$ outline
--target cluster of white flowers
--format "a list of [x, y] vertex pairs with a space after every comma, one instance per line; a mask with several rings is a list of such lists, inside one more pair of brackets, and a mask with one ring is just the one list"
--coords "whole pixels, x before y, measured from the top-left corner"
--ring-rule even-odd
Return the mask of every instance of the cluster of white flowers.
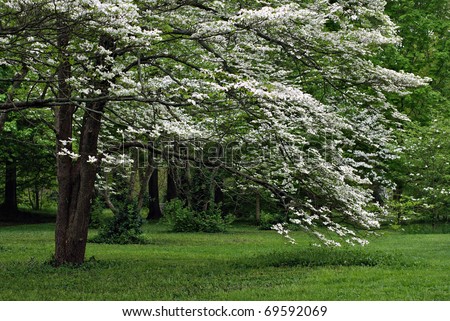
[[73, 159], [76, 160], [80, 157], [80, 155], [76, 153], [71, 151], [68, 149], [64, 147], [65, 148], [61, 148], [61, 149], [57, 154], [61, 156], [68, 156]]

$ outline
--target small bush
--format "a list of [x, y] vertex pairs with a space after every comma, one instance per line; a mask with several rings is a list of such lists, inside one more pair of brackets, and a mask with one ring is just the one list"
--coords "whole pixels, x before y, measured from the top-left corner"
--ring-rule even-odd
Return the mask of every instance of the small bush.
[[90, 228], [100, 228], [104, 222], [103, 213], [104, 207], [100, 198], [96, 197], [93, 202], [91, 208], [90, 218], [89, 225]]
[[175, 232], [197, 232], [216, 233], [225, 232], [226, 230], [233, 221], [233, 217], [229, 215], [224, 218], [222, 216], [221, 210], [217, 207], [214, 206], [207, 210], [206, 211], [196, 212], [185, 206], [181, 200], [172, 200], [165, 205], [164, 210], [164, 217], [171, 227], [171, 230]]
[[283, 219], [280, 214], [275, 214], [262, 211], [261, 214], [259, 223], [258, 228], [261, 230], [271, 230], [274, 225], [283, 221]]
[[141, 238], [142, 230], [141, 228], [143, 223], [142, 218], [138, 212], [138, 210], [136, 202], [124, 202], [117, 207], [119, 213], [113, 217], [105, 226], [100, 229], [98, 236], [92, 239], [91, 242], [96, 243], [119, 244], [138, 244], [146, 242]]

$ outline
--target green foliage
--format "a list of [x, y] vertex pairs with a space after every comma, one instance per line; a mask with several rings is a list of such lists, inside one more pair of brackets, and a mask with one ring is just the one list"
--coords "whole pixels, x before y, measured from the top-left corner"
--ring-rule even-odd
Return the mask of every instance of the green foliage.
[[142, 229], [141, 229], [143, 221], [138, 209], [136, 202], [124, 202], [117, 205], [117, 213], [113, 218], [109, 220], [104, 227], [102, 227], [98, 235], [91, 240], [91, 242], [96, 243], [119, 244], [136, 244], [145, 243], [145, 240], [141, 239]]
[[100, 198], [96, 197], [93, 201], [91, 208], [90, 218], [89, 225], [90, 228], [100, 228], [104, 223], [105, 219], [103, 215], [104, 207]]
[[397, 227], [410, 221], [431, 222], [448, 221], [448, 209], [450, 205], [450, 162], [450, 142], [448, 138], [450, 133], [450, 64], [450, 39], [448, 14], [450, 7], [449, 1], [433, 0], [426, 1], [414, 0], [387, 1], [386, 11], [399, 26], [399, 33], [403, 40], [401, 46], [393, 46], [384, 51], [382, 59], [389, 68], [411, 72], [431, 79], [430, 86], [414, 89], [411, 95], [397, 98], [393, 100], [398, 109], [409, 116], [412, 122], [404, 127], [404, 132], [400, 135], [403, 151], [401, 158], [392, 162], [388, 171], [397, 188], [395, 200], [389, 204]]
[[194, 214], [188, 207], [186, 207], [182, 201], [178, 199], [174, 199], [166, 203], [164, 207], [164, 220], [170, 225], [172, 230], [176, 232], [196, 231], [196, 223], [193, 218]]
[[418, 212], [423, 208], [426, 210], [422, 200], [419, 200], [409, 196], [403, 195], [400, 200], [391, 200], [388, 205], [389, 205], [390, 211], [389, 223], [396, 226], [400, 226], [405, 223], [409, 220], [416, 220], [419, 216]]
[[[449, 5], [449, 1], [435, 0], [422, 1], [420, 0], [398, 0], [394, 1], [389, 1], [386, 8], [387, 12], [399, 26], [399, 33], [403, 40], [401, 47], [393, 47], [385, 54], [390, 67], [399, 70], [403, 70], [432, 78], [431, 88], [436, 92], [441, 93], [448, 101], [448, 91], [450, 88], [450, 68], [449, 64], [450, 60], [449, 35], [450, 20], [448, 19]], [[406, 105], [416, 112], [411, 114], [412, 117], [421, 116], [425, 116], [429, 109], [430, 103], [422, 99], [419, 103], [415, 100]], [[433, 104], [431, 99], [431, 106], [434, 108], [439, 106]]]
[[176, 199], [167, 203], [164, 208], [164, 217], [170, 225], [173, 232], [197, 232], [216, 233], [225, 232], [232, 222], [233, 218], [230, 214], [223, 218], [222, 213], [219, 207], [215, 206], [212, 206], [205, 211], [195, 211], [185, 206], [181, 200]]
[[450, 205], [450, 141], [448, 138], [450, 134], [450, 121], [445, 119], [437, 118], [429, 126], [421, 126], [413, 124], [408, 128], [409, 135], [404, 141], [405, 148], [401, 157], [393, 168], [393, 174], [398, 184], [402, 190], [402, 194], [399, 200], [399, 204], [394, 204], [392, 206], [398, 215], [414, 220], [433, 222], [444, 221], [448, 220], [448, 209]]
[[[48, 111], [42, 111], [38, 112], [30, 110], [31, 111], [13, 112], [9, 112], [3, 130], [0, 134], [1, 147], [0, 150], [0, 171], [4, 174], [4, 167], [6, 162], [13, 162], [17, 170], [17, 195], [19, 208], [30, 208], [38, 210], [55, 205], [54, 191], [56, 187], [54, 144], [54, 134], [48, 126], [41, 121], [52, 113]], [[0, 175], [0, 199], [3, 195], [4, 179], [4, 175]]]
[[261, 211], [260, 222], [259, 220], [258, 228], [262, 230], [271, 230], [273, 225], [280, 223], [284, 221], [284, 219], [281, 215], [268, 212], [264, 211]]

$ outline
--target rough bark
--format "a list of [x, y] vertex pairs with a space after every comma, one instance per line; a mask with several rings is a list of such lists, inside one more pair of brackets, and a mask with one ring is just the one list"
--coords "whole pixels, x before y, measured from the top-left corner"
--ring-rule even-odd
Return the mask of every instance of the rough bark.
[[[68, 264], [80, 264], [84, 262], [87, 239], [91, 202], [94, 196], [94, 186], [98, 164], [88, 162], [89, 156], [97, 157], [98, 149], [98, 139], [101, 126], [101, 120], [106, 101], [99, 101], [87, 104], [80, 132], [79, 151], [79, 158], [75, 161], [68, 155], [57, 155], [57, 177], [59, 185], [58, 189], [59, 194], [55, 236], [55, 265]], [[58, 83], [59, 89], [58, 98], [69, 98], [72, 90], [67, 82], [71, 75], [71, 65], [63, 49], [68, 46], [70, 38], [69, 32], [70, 28], [61, 23], [59, 25], [58, 46], [61, 50], [62, 61], [58, 69]], [[68, 140], [72, 139], [73, 123], [73, 115], [76, 108], [72, 105], [65, 105], [56, 109], [57, 151], [61, 152], [63, 148], [71, 149], [71, 144], [64, 145], [60, 140]], [[101, 82], [94, 85], [99, 89], [106, 93], [107, 83]], [[99, 39], [102, 45], [108, 48], [108, 44], [101, 41], [109, 42], [109, 39]]]
[[[87, 240], [89, 217], [91, 206], [91, 201], [94, 196], [94, 186], [97, 169], [97, 165], [87, 162], [89, 154], [92, 156], [97, 155], [97, 144], [101, 121], [101, 112], [104, 107], [104, 103], [93, 104], [85, 114], [81, 131], [80, 148], [80, 158], [73, 164], [69, 156], [58, 156], [59, 203], [56, 227], [56, 240], [55, 261], [58, 265], [66, 263], [79, 264], [83, 263], [84, 259]], [[62, 130], [66, 126], [62, 126]]]

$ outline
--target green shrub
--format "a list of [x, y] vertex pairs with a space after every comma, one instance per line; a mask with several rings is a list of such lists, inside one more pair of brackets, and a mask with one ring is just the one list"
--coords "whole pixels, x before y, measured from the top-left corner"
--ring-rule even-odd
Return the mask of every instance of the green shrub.
[[141, 227], [143, 222], [140, 213], [138, 213], [137, 202], [123, 202], [117, 206], [118, 213], [103, 226], [100, 230], [98, 235], [90, 241], [96, 243], [119, 244], [135, 244], [144, 243], [144, 241], [141, 237], [142, 231]]
[[274, 225], [283, 221], [283, 219], [280, 214], [275, 214], [262, 211], [261, 213], [260, 220], [258, 226], [259, 230], [271, 230]]
[[220, 208], [213, 206], [209, 209], [205, 211], [197, 212], [185, 206], [181, 200], [176, 199], [167, 203], [164, 208], [164, 217], [170, 226], [172, 231], [177, 232], [197, 232], [216, 233], [225, 232], [234, 219], [230, 214], [223, 219]]
[[89, 223], [89, 227], [94, 229], [99, 228], [103, 225], [104, 221], [103, 214], [104, 207], [99, 197], [96, 197], [93, 202], [91, 208], [90, 218]]

